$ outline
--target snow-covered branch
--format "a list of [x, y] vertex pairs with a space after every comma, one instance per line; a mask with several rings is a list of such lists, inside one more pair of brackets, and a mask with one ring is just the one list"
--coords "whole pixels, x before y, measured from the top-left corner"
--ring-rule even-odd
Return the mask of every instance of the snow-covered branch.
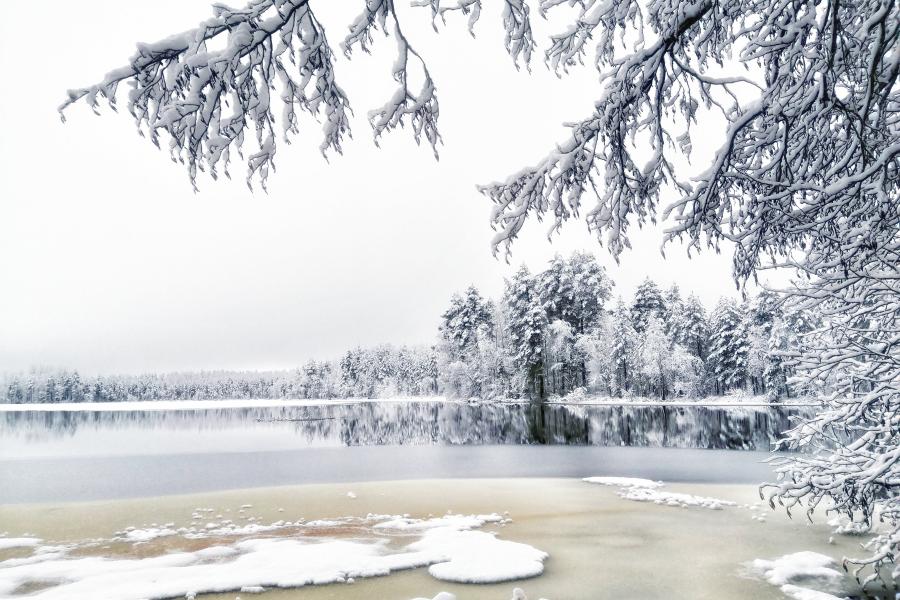
[[[334, 54], [322, 26], [313, 13], [308, 0], [254, 0], [241, 10], [215, 5], [214, 16], [196, 28], [151, 44], [141, 44], [127, 66], [112, 71], [97, 85], [68, 91], [68, 98], [59, 108], [61, 116], [70, 105], [83, 99], [97, 112], [102, 96], [115, 110], [119, 85], [124, 82], [131, 86], [127, 105], [140, 131], [158, 146], [165, 142], [174, 161], [184, 163], [195, 186], [198, 170], [207, 170], [216, 178], [220, 164], [226, 174], [234, 151], [242, 156], [246, 131], [252, 131], [256, 142], [246, 156], [248, 185], [255, 176], [264, 184], [273, 166], [279, 137], [289, 143], [290, 136], [299, 132], [299, 111], [316, 117], [323, 123], [322, 153], [341, 152], [344, 139], [350, 134], [349, 100], [335, 79]], [[396, 40], [397, 50], [392, 74], [399, 87], [387, 102], [368, 116], [376, 137], [410, 120], [417, 143], [423, 137], [435, 148], [440, 139], [437, 129], [438, 107], [434, 83], [425, 64], [403, 35], [391, 0], [367, 3], [341, 46], [347, 56], [355, 46], [369, 52], [373, 31], [379, 28]], [[412, 60], [421, 71], [423, 83], [418, 91], [411, 88], [408, 71]], [[161, 140], [160, 130], [168, 135]]]

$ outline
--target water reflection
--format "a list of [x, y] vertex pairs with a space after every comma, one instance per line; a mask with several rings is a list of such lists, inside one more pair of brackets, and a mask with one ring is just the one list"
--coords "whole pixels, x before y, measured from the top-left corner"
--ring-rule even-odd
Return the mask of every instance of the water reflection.
[[806, 408], [791, 407], [585, 406], [510, 404], [472, 404], [449, 402], [394, 402], [281, 407], [267, 407], [185, 410], [42, 412], [25, 411], [0, 413], [0, 455], [6, 459], [29, 454], [30, 448], [41, 456], [40, 445], [54, 455], [54, 449], [79, 453], [79, 448], [105, 448], [106, 453], [127, 453], [129, 446], [149, 452], [174, 452], [300, 448], [312, 446], [541, 444], [770, 450], [772, 442], [791, 425], [790, 418]]

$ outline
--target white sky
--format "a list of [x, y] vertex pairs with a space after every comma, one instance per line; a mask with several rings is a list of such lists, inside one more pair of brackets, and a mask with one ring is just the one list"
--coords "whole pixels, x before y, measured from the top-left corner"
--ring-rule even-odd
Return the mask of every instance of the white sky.
[[[589, 115], [598, 85], [590, 67], [560, 81], [547, 71], [537, 54], [532, 74], [517, 72], [503, 49], [499, 22], [487, 7], [472, 41], [458, 15], [439, 36], [432, 31], [427, 10], [402, 7], [407, 35], [427, 60], [438, 87], [444, 143], [438, 163], [427, 148], [416, 148], [408, 131], [393, 132], [375, 149], [364, 115], [390, 92], [391, 43], [379, 39], [373, 55], [338, 61], [338, 76], [356, 112], [354, 138], [329, 165], [319, 156], [320, 127], [310, 118], [291, 146], [280, 145], [268, 195], [245, 188], [242, 168], [233, 166], [234, 182], [201, 179], [201, 193], [193, 194], [184, 169], [137, 135], [127, 112], [96, 118], [84, 104], [71, 107], [63, 126], [55, 113], [68, 88], [97, 82], [106, 71], [126, 63], [137, 41], [152, 41], [189, 28], [211, 15], [208, 0], [54, 1], [9, 3], [0, 25], [0, 62], [6, 83], [0, 101], [0, 370], [18, 370], [34, 365], [67, 366], [89, 372], [292, 367], [311, 357], [329, 358], [356, 344], [431, 343], [450, 294], [473, 283], [489, 296], [501, 294], [504, 279], [522, 262], [539, 271], [554, 254], [578, 248], [594, 250], [626, 298], [647, 275], [666, 287], [676, 280], [684, 293], [695, 291], [709, 307], [723, 294], [735, 294], [728, 256], [708, 253], [688, 260], [683, 249], [672, 245], [661, 259], [659, 230], [635, 232], [619, 267], [586, 231], [584, 222], [572, 222], [550, 245], [545, 238], [546, 224], [533, 223], [515, 245], [511, 266], [491, 256], [490, 202], [475, 191], [475, 184], [493, 181], [539, 159], [565, 132], [562, 123]], [[334, 43], [338, 43], [358, 2], [314, 4]], [[698, 129], [709, 136], [694, 141], [697, 170], [721, 141], [721, 125], [711, 122]], [[539, 35], [551, 31], [535, 14]]]

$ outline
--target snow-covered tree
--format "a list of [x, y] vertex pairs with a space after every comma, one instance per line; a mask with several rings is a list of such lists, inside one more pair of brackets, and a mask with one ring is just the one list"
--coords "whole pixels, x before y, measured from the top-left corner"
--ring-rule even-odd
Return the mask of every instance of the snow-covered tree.
[[675, 344], [672, 350], [671, 359], [671, 372], [670, 376], [672, 391], [674, 396], [695, 398], [702, 396], [704, 392], [703, 388], [705, 373], [705, 366], [703, 361], [681, 344]]
[[514, 359], [522, 379], [522, 388], [527, 395], [539, 399], [545, 397], [544, 343], [547, 319], [538, 294], [535, 278], [524, 265], [506, 283], [504, 298], [504, 306], [507, 312], [507, 328]]
[[672, 358], [672, 343], [665, 330], [665, 326], [662, 320], [654, 316], [650, 316], [640, 337], [638, 348], [638, 359], [639, 371], [646, 390], [645, 395], [656, 394], [662, 400], [666, 399], [671, 384]]
[[690, 294], [684, 303], [682, 315], [683, 323], [683, 337], [682, 342], [689, 351], [702, 360], [706, 360], [709, 337], [709, 326], [704, 307], [696, 295]]
[[443, 394], [452, 397], [468, 398], [475, 397], [486, 399], [505, 397], [510, 393], [511, 363], [506, 346], [505, 317], [492, 302], [483, 300], [474, 287], [470, 287], [465, 297], [455, 296], [451, 303], [451, 308], [444, 313], [440, 331], [442, 340], [438, 347], [439, 386]]
[[612, 395], [616, 393], [616, 369], [614, 361], [615, 342], [613, 332], [613, 325], [612, 316], [605, 315], [590, 332], [577, 336], [574, 347], [575, 351], [585, 368], [584, 387], [591, 392]]
[[614, 370], [613, 383], [613, 393], [620, 396], [629, 389], [636, 374], [638, 360], [637, 356], [638, 346], [638, 335], [632, 323], [630, 311], [620, 297], [612, 316], [612, 362]]
[[451, 299], [451, 306], [443, 313], [440, 329], [442, 338], [448, 342], [456, 358], [463, 356], [477, 344], [477, 333], [480, 328], [491, 328], [493, 310], [489, 302], [485, 300], [474, 286], [470, 286], [462, 296], [455, 294]]
[[550, 393], [564, 394], [576, 387], [584, 386], [587, 378], [587, 368], [581, 354], [574, 351], [574, 342], [577, 337], [583, 335], [596, 326], [603, 314], [605, 303], [609, 298], [612, 285], [604, 269], [592, 254], [575, 251], [567, 260], [557, 254], [546, 269], [538, 277], [540, 301], [545, 311], [547, 322], [552, 324], [559, 321], [553, 330], [561, 334], [564, 330], [561, 324], [567, 325], [565, 339], [569, 340], [571, 346], [562, 351], [546, 365]]
[[744, 328], [747, 334], [747, 374], [753, 393], [760, 393], [766, 390], [766, 374], [769, 362], [771, 323], [768, 327], [753, 324], [751, 318]]
[[609, 295], [611, 284], [603, 268], [590, 253], [574, 252], [568, 260], [557, 254], [551, 261], [547, 269], [538, 276], [541, 301], [550, 322], [558, 319], [570, 324], [577, 334], [583, 333], [596, 322]]
[[571, 266], [561, 255], [556, 254], [549, 264], [547, 269], [537, 275], [536, 280], [540, 302], [547, 316], [548, 322], [563, 320], [571, 323], [576, 317], [574, 298], [574, 278]]
[[680, 290], [677, 284], [673, 284], [665, 293], [663, 299], [663, 322], [667, 333], [674, 343], [684, 344], [686, 337], [685, 306], [681, 296]]
[[560, 319], [556, 319], [548, 324], [545, 335], [546, 342], [544, 352], [545, 376], [546, 380], [545, 385], [549, 394], [563, 395], [577, 387], [583, 386], [583, 363], [580, 354], [575, 350], [576, 337], [573, 327], [567, 322]]
[[768, 338], [768, 346], [766, 352], [766, 361], [763, 376], [767, 393], [775, 400], [783, 396], [791, 397], [792, 393], [789, 381], [793, 371], [789, 363], [789, 355], [797, 351], [796, 337], [789, 329], [784, 319], [779, 318], [773, 321]]
[[631, 308], [631, 319], [633, 327], [639, 334], [646, 330], [649, 321], [653, 318], [662, 320], [665, 319], [666, 313], [664, 299], [661, 291], [658, 285], [647, 277], [636, 289], [633, 302]]
[[751, 325], [761, 327], [765, 335], [769, 334], [775, 321], [783, 317], [783, 298], [780, 298], [775, 292], [764, 289], [751, 300], [749, 304], [748, 316]]
[[717, 391], [721, 393], [733, 389], [745, 387], [748, 378], [749, 342], [746, 319], [743, 310], [734, 300], [723, 298], [718, 303], [711, 318], [710, 347], [708, 359], [716, 382]]

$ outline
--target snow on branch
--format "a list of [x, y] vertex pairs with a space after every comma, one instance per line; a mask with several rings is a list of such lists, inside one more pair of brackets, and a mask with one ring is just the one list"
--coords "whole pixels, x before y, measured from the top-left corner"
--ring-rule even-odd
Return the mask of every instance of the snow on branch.
[[[68, 91], [68, 99], [59, 108], [61, 117], [70, 105], [83, 99], [97, 114], [102, 96], [115, 111], [119, 84], [126, 82], [130, 87], [127, 106], [142, 136], [147, 135], [156, 146], [166, 143], [173, 160], [185, 164], [194, 187], [199, 170], [208, 170], [215, 179], [220, 166], [227, 176], [232, 153], [242, 156], [247, 131], [255, 137], [255, 147], [246, 155], [248, 185], [257, 176], [264, 188], [270, 170], [274, 170], [278, 137], [289, 143], [290, 136], [299, 132], [298, 112], [306, 112], [322, 121], [323, 139], [320, 148], [325, 157], [330, 150], [340, 154], [345, 137], [350, 135], [349, 100], [336, 81], [333, 51], [307, 0], [252, 0], [243, 10], [214, 5], [214, 16], [193, 29], [151, 44], [141, 44], [127, 66], [111, 71], [98, 85]], [[369, 114], [375, 137], [400, 125], [409, 116], [417, 143], [423, 135], [434, 148], [440, 139], [437, 129], [438, 107], [434, 83], [424, 64], [402, 34], [391, 0], [367, 3], [342, 45], [346, 55], [357, 45], [367, 52], [373, 30], [379, 27], [397, 40], [397, 56], [392, 74], [399, 88], [383, 107]], [[424, 72], [424, 82], [420, 91], [411, 91], [406, 77], [410, 59], [416, 60]], [[161, 139], [160, 131], [167, 133], [167, 139]]]
[[[496, 252], [502, 245], [508, 250], [530, 214], [552, 218], [551, 234], [570, 218], [581, 213], [584, 193], [593, 194], [599, 202], [585, 212], [589, 227], [599, 234], [606, 233], [605, 241], [615, 256], [628, 246], [627, 232], [629, 219], [636, 214], [640, 222], [654, 220], [657, 200], [665, 184], [673, 183], [686, 190], [677, 180], [665, 148], [677, 142], [686, 149], [690, 137], [673, 137], [665, 121], [677, 114], [689, 125], [694, 121], [699, 104], [690, 91], [695, 88], [697, 97], [708, 105], [716, 104], [729, 114], [737, 109], [737, 105], [726, 107], [719, 105], [710, 92], [711, 83], [696, 77], [686, 65], [691, 41], [702, 43], [712, 29], [723, 26], [710, 1], [675, 11], [663, 25], [658, 14], [653, 20], [660, 23], [657, 39], [651, 43], [638, 41], [639, 49], [622, 59], [614, 56], [612, 37], [604, 34], [598, 47], [598, 62], [610, 68], [603, 75], [604, 88], [592, 117], [570, 125], [570, 136], [536, 166], [524, 169], [504, 180], [479, 188], [496, 203], [491, 222], [499, 231], [493, 241]], [[605, 22], [605, 28], [636, 22], [640, 13], [635, 3], [609, 3], [587, 6], [577, 25], [555, 39], [547, 54], [547, 63], [556, 69], [565, 69], [580, 59], [592, 26]], [[649, 161], [638, 156], [642, 145], [650, 148]]]
[[[530, 18], [530, 8], [525, 0], [503, 0], [503, 8], [501, 18], [505, 36], [504, 42], [506, 50], [513, 60], [516, 69], [520, 68], [520, 59], [527, 69], [530, 64], [532, 53], [536, 46]], [[474, 28], [482, 13], [482, 0], [456, 0], [452, 3], [439, 0], [412, 0], [411, 4], [415, 7], [427, 7], [431, 9], [433, 28], [438, 32], [437, 19], [441, 19], [442, 23], [446, 24], [446, 14], [459, 11], [462, 15], [468, 15], [467, 26], [470, 33], [474, 36]]]
[[[439, 111], [435, 85], [425, 62], [409, 43], [402, 30], [391, 0], [377, 0], [367, 2], [363, 11], [350, 26], [350, 32], [342, 44], [345, 55], [350, 58], [353, 48], [358, 46], [363, 52], [369, 53], [374, 29], [379, 27], [388, 35], [392, 35], [398, 44], [392, 75], [398, 85], [393, 95], [383, 106], [369, 112], [368, 118], [373, 130], [376, 144], [383, 133], [404, 125], [405, 118], [409, 116], [416, 144], [420, 143], [423, 136], [430, 143], [436, 159], [438, 157], [437, 148], [440, 138], [437, 126]], [[413, 89], [409, 81], [409, 64], [412, 59], [421, 73], [422, 83], [418, 92]]]

